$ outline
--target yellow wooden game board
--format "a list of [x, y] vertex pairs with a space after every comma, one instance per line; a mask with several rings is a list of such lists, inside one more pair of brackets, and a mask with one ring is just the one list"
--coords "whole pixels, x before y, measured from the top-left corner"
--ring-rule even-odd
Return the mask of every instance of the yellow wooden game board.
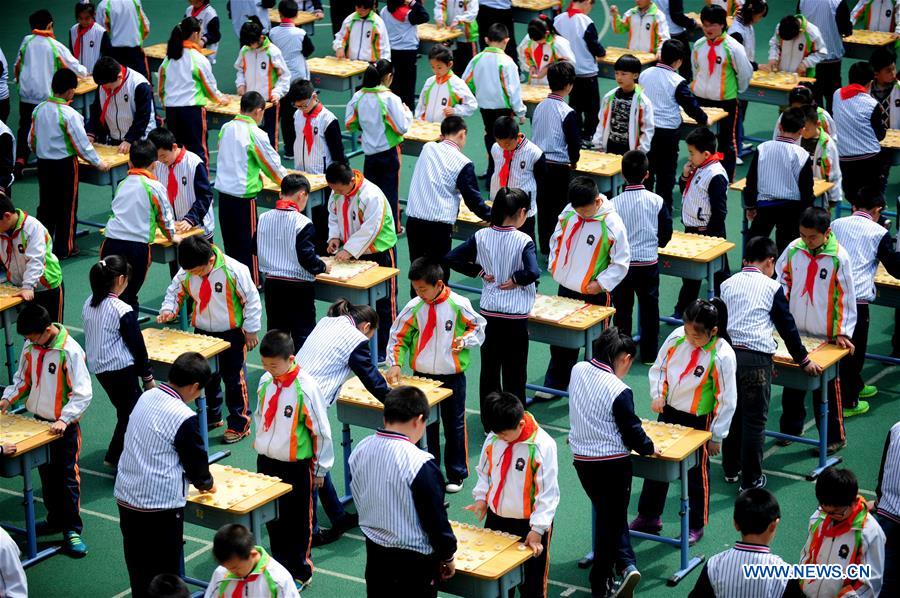
[[[111, 168], [115, 168], [127, 164], [129, 160], [129, 153], [118, 153], [118, 146], [114, 146], [96, 143], [93, 146], [99, 157], [107, 162]], [[80, 158], [78, 164], [93, 167], [92, 165]]]
[[[436, 380], [419, 376], [401, 375], [398, 383], [390, 386], [394, 387], [401, 386], [415, 386], [424, 392], [431, 407], [452, 394], [450, 390], [442, 387], [442, 383]], [[382, 406], [381, 402], [368, 392], [359, 378], [354, 376], [342, 385], [338, 395], [340, 400], [371, 406]]]
[[412, 141], [424, 143], [429, 142], [435, 142], [439, 140], [441, 135], [441, 122], [432, 122], [416, 119], [412, 121], [408, 130], [404, 135], [404, 139], [408, 141]]
[[613, 176], [621, 171], [622, 155], [605, 153], [592, 150], [582, 150], [576, 167], [576, 171], [601, 176]]
[[307, 60], [307, 64], [311, 73], [328, 75], [345, 78], [360, 74], [364, 72], [368, 66], [368, 62], [356, 60], [339, 59], [333, 56], [328, 56], [324, 57], [315, 57]]
[[[708, 118], [708, 124], [712, 125], [727, 117], [727, 113], [724, 109], [712, 107], [703, 107], [703, 110], [706, 114]], [[685, 113], [684, 110], [681, 110], [681, 116], [684, 123], [690, 125], [696, 125], [697, 121], [692, 118]]]
[[550, 90], [549, 86], [543, 85], [538, 85], [526, 84], [521, 86], [521, 96], [524, 104], [538, 104], [548, 97]]
[[454, 40], [458, 38], [462, 35], [462, 31], [455, 27], [441, 27], [432, 23], [417, 24], [417, 32], [418, 36], [421, 41], [428, 41], [438, 43], [446, 43]]
[[[310, 194], [319, 191], [328, 186], [324, 174], [312, 174], [292, 169], [288, 169], [287, 174], [298, 174], [304, 176], [308, 181], [310, 185]], [[259, 175], [263, 183], [263, 190], [274, 193], [280, 193], [280, 185], [262, 174]]]
[[550, 296], [537, 294], [535, 298], [535, 302], [530, 314], [530, 316], [538, 319], [557, 322], [588, 306], [584, 301], [556, 296]]
[[658, 450], [665, 456], [666, 451], [693, 431], [693, 429], [682, 425], [665, 423], [646, 419], [641, 419], [642, 426], [646, 434], [654, 442], [654, 447]]
[[795, 73], [779, 71], [769, 71], [758, 70], [753, 73], [750, 83], [751, 86], [762, 87], [773, 89], [788, 90], [803, 82], [810, 83], [814, 82], [815, 78], [804, 77], [800, 76]]
[[192, 351], [201, 353], [208, 359], [220, 353], [229, 347], [230, 343], [219, 338], [168, 328], [159, 329], [155, 328], [145, 328], [141, 330], [150, 359], [158, 362], [171, 364], [183, 353]]
[[337, 261], [332, 257], [326, 256], [320, 258], [328, 265], [330, 265], [330, 272], [319, 274], [323, 278], [345, 281], [377, 266], [377, 262], [362, 260]]
[[458, 543], [457, 551], [455, 557], [457, 567], [463, 571], [476, 569], [502, 552], [515, 544], [520, 544], [519, 550], [523, 551], [527, 549], [521, 542], [521, 538], [513, 534], [483, 528], [476, 525], [451, 521], [451, 526]]
[[[236, 116], [240, 114], [240, 106], [241, 96], [233, 94], [223, 94], [228, 100], [228, 104], [219, 104], [215, 102], [210, 102], [206, 107], [206, 111], [229, 116]], [[273, 104], [267, 101], [265, 107], [266, 109], [270, 108]]]
[[229, 509], [244, 501], [270, 489], [274, 485], [281, 483], [281, 479], [275, 477], [218, 464], [213, 464], [208, 467], [215, 481], [216, 493], [201, 493], [195, 488], [191, 487], [188, 497], [189, 501], [225, 510]]
[[0, 286], [0, 298], [6, 298], [13, 297], [17, 293], [21, 291], [21, 288], [6, 283], [2, 283]]
[[636, 57], [643, 66], [654, 62], [658, 59], [655, 54], [647, 52], [634, 51], [626, 48], [614, 47], [606, 47], [606, 55], [601, 59], [603, 63], [613, 64], [622, 56], [626, 54], [630, 54]]
[[728, 241], [717, 237], [710, 237], [696, 234], [679, 232], [673, 236], [669, 243], [659, 252], [671, 256], [687, 258], [694, 258], [699, 255]]
[[[295, 25], [300, 26], [306, 25], [314, 22], [322, 18], [313, 13], [304, 11], [300, 11], [292, 20]], [[269, 9], [269, 16], [272, 26], [280, 24], [282, 20], [277, 8]]]
[[543, 11], [552, 8], [558, 8], [562, 6], [560, 0], [513, 0], [512, 4], [514, 8], [535, 11]]
[[900, 149], [900, 130], [896, 129], [888, 129], [885, 138], [880, 142], [882, 147], [893, 149]]
[[843, 42], [845, 43], [875, 46], [882, 46], [887, 45], [895, 41], [894, 33], [888, 32], [865, 30], [854, 30], [851, 36], [843, 38]]
[[[828, 343], [825, 338], [808, 335], [801, 335], [801, 340], [803, 345], [810, 354]], [[777, 332], [773, 332], [773, 337], [777, 344], [776, 351], [774, 357], [783, 360], [790, 360], [792, 359], [783, 340]]]
[[[461, 201], [459, 207], [458, 220], [470, 223], [481, 223], [486, 225], [487, 223], [470, 210], [466, 204]], [[491, 207], [493, 202], [489, 200], [484, 203]]]
[[[149, 59], [153, 59], [162, 60], [166, 58], [167, 43], [157, 43], [159, 44], [154, 44], [143, 47], [144, 54]], [[202, 53], [201, 54], [208, 57], [215, 53], [214, 51], [207, 48], [202, 48], [198, 50]]]
[[895, 287], [900, 287], [900, 280], [891, 276], [886, 270], [882, 264], [879, 264], [876, 272], [875, 283], [878, 285], [890, 286]]
[[50, 428], [49, 423], [39, 421], [31, 417], [24, 416], [7, 413], [8, 414], [0, 414], [0, 445], [18, 445], [38, 435], [48, 433]]
[[77, 96], [86, 94], [96, 90], [98, 86], [95, 82], [92, 76], [81, 78], [78, 79], [78, 84], [75, 90], [74, 94]]

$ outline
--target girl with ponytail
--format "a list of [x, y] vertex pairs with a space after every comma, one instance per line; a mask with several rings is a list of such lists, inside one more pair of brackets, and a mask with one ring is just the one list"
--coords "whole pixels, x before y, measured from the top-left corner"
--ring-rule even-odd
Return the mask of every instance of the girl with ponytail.
[[530, 84], [535, 85], [548, 86], [547, 70], [551, 64], [562, 61], [570, 61], [574, 66], [575, 56], [567, 39], [557, 35], [551, 20], [544, 15], [540, 15], [532, 20], [528, 25], [527, 34], [518, 45], [519, 63], [528, 69]]

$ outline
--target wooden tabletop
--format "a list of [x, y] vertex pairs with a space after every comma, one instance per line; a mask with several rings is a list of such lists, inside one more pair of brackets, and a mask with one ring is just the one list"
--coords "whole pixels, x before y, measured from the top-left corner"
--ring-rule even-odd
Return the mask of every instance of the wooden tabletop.
[[[114, 146], [96, 143], [93, 146], [99, 157], [107, 162], [111, 168], [114, 168], [129, 164], [129, 153], [118, 153], [118, 146]], [[85, 161], [80, 157], [78, 159], [80, 165], [95, 168], [93, 165]]]
[[575, 331], [583, 331], [593, 327], [612, 317], [615, 313], [615, 308], [588, 304], [584, 307], [565, 317], [560, 320], [551, 320], [542, 318], [532, 314], [529, 315], [529, 322], [532, 322]]
[[888, 129], [885, 137], [880, 143], [882, 147], [890, 149], [900, 149], [900, 129]]
[[3, 282], [0, 286], [0, 312], [17, 306], [23, 303], [23, 299], [15, 294], [21, 291], [21, 288]]
[[900, 288], [900, 280], [891, 276], [886, 270], [882, 264], [879, 263], [875, 278], [875, 284], [879, 286], [891, 287], [896, 288]]
[[[383, 411], [384, 405], [366, 390], [359, 378], [354, 376], [342, 385], [338, 395], [338, 402], [348, 405], [379, 411]], [[452, 390], [441, 385], [439, 381], [417, 376], [401, 376], [399, 383], [391, 386], [413, 386], [422, 390], [426, 396], [430, 409], [442, 401], [452, 396]]]
[[522, 84], [521, 87], [521, 97], [524, 104], [538, 104], [548, 97], [550, 91], [549, 86], [545, 85]]
[[[291, 21], [296, 25], [303, 26], [324, 18], [324, 16], [319, 16], [311, 12], [300, 11]], [[276, 7], [269, 10], [269, 17], [272, 25], [278, 25], [283, 21]]]
[[78, 84], [75, 90], [74, 94], [77, 96], [83, 95], [97, 90], [98, 86], [91, 75], [86, 77], [78, 79]]
[[444, 43], [452, 41], [458, 38], [462, 35], [462, 31], [455, 27], [441, 27], [432, 23], [417, 24], [417, 34], [420, 41], [425, 41], [439, 43]]
[[358, 60], [340, 59], [334, 56], [328, 56], [324, 57], [316, 57], [307, 59], [307, 64], [311, 74], [326, 75], [343, 78], [347, 78], [364, 73], [368, 66], [367, 62]]
[[[319, 191], [328, 186], [324, 174], [311, 174], [289, 168], [286, 173], [291, 174], [296, 174], [304, 176], [310, 184], [310, 194]], [[280, 193], [280, 185], [274, 181], [263, 175], [260, 176], [263, 183], [263, 190], [276, 193]]]
[[[27, 452], [61, 438], [61, 436], [53, 434], [50, 430], [50, 424], [38, 421], [32, 417], [10, 414], [0, 414], [0, 445], [15, 444], [17, 451], [17, 455]], [[16, 442], [12, 442], [12, 431], [16, 432]]]
[[614, 65], [617, 60], [623, 55], [628, 54], [635, 56], [640, 61], [641, 65], [647, 65], [657, 61], [657, 57], [654, 53], [635, 51], [629, 50], [628, 48], [612, 47], [606, 47], [606, 55], [601, 60], [602, 63], [610, 65]]
[[798, 76], [796, 73], [780, 72], [770, 72], [759, 70], [753, 73], [749, 86], [754, 87], [779, 91], [789, 91], [795, 88], [801, 83], [815, 83], [815, 78]]
[[[829, 191], [834, 187], [834, 183], [820, 179], [814, 179], [814, 185], [813, 189], [815, 197], [820, 197]], [[742, 192], [745, 190], [747, 181], [743, 178], [733, 183], [729, 186], [730, 189]]]
[[[674, 443], [665, 448], [661, 455], [646, 455], [642, 457], [665, 461], [680, 462], [689, 457], [713, 436], [710, 431], [691, 429], [684, 432], [684, 435]], [[638, 455], [633, 450], [631, 455]], [[649, 437], [653, 440], [652, 436]]]
[[[458, 522], [450, 521], [451, 525], [457, 538], [465, 537], [466, 543], [460, 542], [457, 551], [456, 567], [457, 575], [466, 575], [477, 578], [492, 581], [499, 579], [531, 558], [533, 554], [530, 549], [521, 549], [522, 544], [521, 539], [497, 536], [497, 532], [477, 526], [466, 526]], [[494, 554], [486, 560], [479, 559], [476, 563], [460, 559], [458, 555], [477, 548], [479, 553]], [[475, 541], [482, 544], [476, 546]], [[461, 528], [469, 527], [468, 531]]]
[[592, 150], [582, 150], [580, 153], [580, 158], [576, 166], [576, 172], [590, 175], [610, 177], [619, 174], [621, 171], [622, 155], [605, 153]]
[[[143, 47], [143, 50], [146, 57], [156, 59], [166, 59], [167, 43], [159, 43]], [[208, 57], [216, 52], [207, 48], [202, 48], [199, 50], [201, 54]]]
[[734, 248], [735, 244], [725, 239], [678, 231], [674, 231], [671, 239], [665, 247], [658, 249], [659, 257], [688, 259], [693, 262], [704, 263], [709, 263]]
[[197, 352], [209, 359], [223, 352], [231, 346], [229, 342], [215, 337], [197, 334], [170, 328], [143, 328], [141, 332], [146, 345], [150, 360], [166, 364], [172, 364], [182, 353], [190, 351]]
[[[155, 236], [153, 242], [150, 244], [162, 247], [169, 247], [175, 244], [174, 242], [166, 238], [161, 229], [157, 228], [155, 232]], [[185, 232], [178, 234], [182, 239], [202, 234], [205, 232], [201, 227], [194, 227]], [[100, 233], [105, 236], [105, 228], [101, 228]]]
[[316, 282], [335, 286], [360, 290], [366, 290], [371, 288], [394, 277], [398, 276], [400, 270], [390, 267], [376, 266], [365, 271], [347, 280], [339, 280], [319, 275], [316, 278]]
[[[220, 104], [216, 102], [210, 102], [205, 106], [206, 112], [228, 116], [236, 116], [240, 114], [240, 106], [241, 96], [233, 94], [224, 94], [228, 99], [228, 104]], [[267, 100], [265, 108], [267, 109], [273, 106], [272, 102], [268, 101]]]
[[[834, 344], [827, 343], [822, 339], [821, 344], [811, 345], [804, 343], [808, 350], [810, 359], [824, 370], [838, 363], [841, 359], [849, 354], [849, 350], [841, 348]], [[790, 357], [777, 352], [773, 357], [773, 361], [780, 365], [799, 369], [801, 367], [793, 361]], [[772, 334], [777, 342], [783, 343], [776, 331]]]
[[[193, 487], [187, 499], [188, 502], [208, 508], [215, 509], [237, 515], [244, 515], [292, 491], [292, 486], [277, 479], [262, 480], [250, 490], [242, 489], [237, 485], [250, 476], [255, 480], [261, 477], [254, 473], [220, 464], [210, 464], [209, 468], [216, 485], [217, 493], [198, 493]], [[247, 495], [246, 497], [224, 508], [209, 503], [210, 498], [224, 500], [228, 498], [226, 491], [230, 495]], [[237, 487], [233, 490], [225, 486], [228, 482]]]
[[[712, 107], [705, 107], [701, 109], [706, 113], [708, 120], [708, 125], [714, 124], [727, 117], [727, 113], [724, 109]], [[697, 125], [697, 121], [689, 116], [682, 109], [681, 111], [682, 120], [684, 124], [693, 125]]]
[[411, 124], [408, 130], [404, 135], [404, 140], [423, 143], [430, 142], [435, 142], [439, 140], [441, 135], [441, 122], [432, 122], [418, 119], [414, 119]]
[[561, 4], [560, 0], [513, 0], [512, 5], [514, 8], [526, 10], [542, 11], [553, 8], [559, 8]]
[[893, 33], [889, 32], [873, 31], [869, 30], [855, 29], [850, 36], [843, 38], [843, 43], [845, 43], [874, 46], [884, 46], [896, 42], [896, 37]]

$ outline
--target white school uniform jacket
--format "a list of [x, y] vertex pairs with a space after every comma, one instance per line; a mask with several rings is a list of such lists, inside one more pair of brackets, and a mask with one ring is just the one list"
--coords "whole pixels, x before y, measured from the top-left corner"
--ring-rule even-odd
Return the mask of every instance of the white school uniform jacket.
[[835, 138], [841, 159], [847, 159], [870, 156], [880, 153], [881, 149], [880, 141], [876, 136], [871, 123], [873, 113], [879, 105], [878, 101], [868, 93], [858, 93], [846, 99], [841, 98], [842, 89], [837, 89], [833, 95], [833, 115], [838, 134]]
[[[172, 208], [175, 221], [185, 220], [193, 226], [200, 226], [204, 231], [204, 236], [211, 238], [215, 229], [215, 219], [212, 205], [213, 197], [207, 168], [202, 158], [182, 147], [183, 157], [171, 168], [158, 160], [155, 164], [155, 176], [166, 189], [169, 203]], [[174, 176], [177, 184], [177, 194], [173, 198], [169, 192], [168, 181], [170, 170]]]
[[61, 99], [53, 96], [37, 105], [32, 116], [32, 124], [28, 139], [29, 146], [34, 150], [39, 159], [57, 160], [76, 156], [96, 166], [100, 164], [101, 160], [86, 134], [83, 116]]
[[592, 51], [584, 37], [597, 38], [596, 26], [590, 16], [570, 7], [568, 11], [564, 11], [554, 18], [554, 27], [559, 36], [563, 37], [569, 42], [575, 57], [576, 76], [583, 77], [595, 76], [599, 72], [594, 52], [600, 52], [599, 48]]
[[158, 93], [163, 107], [205, 106], [212, 102], [218, 101], [223, 95], [218, 89], [216, 80], [213, 74], [210, 62], [197, 48], [192, 45], [184, 47], [184, 52], [181, 58], [174, 60], [167, 57], [163, 60], [158, 72]]
[[339, 30], [335, 35], [332, 47], [335, 52], [342, 48], [346, 57], [353, 60], [360, 60], [368, 62], [375, 62], [380, 59], [390, 60], [391, 51], [388, 32], [383, 20], [372, 9], [366, 17], [359, 16], [355, 11], [345, 18]]
[[152, 243], [159, 229], [167, 239], [172, 240], [175, 236], [173, 211], [168, 199], [166, 189], [151, 172], [143, 169], [131, 169], [127, 177], [118, 185], [111, 207], [112, 213], [107, 223], [105, 234], [106, 238], [141, 243]]
[[48, 347], [36, 346], [26, 338], [12, 383], [4, 389], [2, 398], [13, 404], [24, 398], [26, 409], [39, 418], [52, 421], [60, 420], [68, 424], [76, 422], [81, 418], [91, 402], [92, 394], [91, 378], [87, 368], [85, 354], [82, 348], [70, 335], [66, 327], [56, 323], [59, 332]]
[[694, 79], [691, 84], [691, 90], [699, 98], [718, 101], [736, 99], [739, 93], [747, 89], [753, 73], [753, 68], [742, 45], [729, 35], [723, 34], [718, 40], [715, 48], [716, 56], [716, 63], [710, 72], [708, 59], [709, 43], [704, 36], [694, 44], [691, 56]]
[[[333, 465], [334, 459], [331, 430], [324, 401], [315, 380], [306, 372], [301, 369], [290, 385], [282, 386], [267, 371], [260, 379], [257, 391], [258, 401], [253, 417], [255, 426], [254, 449], [260, 454], [279, 461], [292, 462], [310, 459], [314, 460], [314, 476], [323, 477]], [[273, 400], [277, 401], [275, 416], [267, 430], [265, 426], [266, 414]]]
[[900, 128], [900, 80], [895, 80], [890, 96], [889, 105], [889, 128], [894, 129]]
[[244, 589], [238, 596], [266, 598], [299, 598], [299, 593], [292, 575], [288, 570], [269, 555], [262, 546], [255, 546], [256, 550], [260, 553], [261, 557], [257, 564], [246, 578], [240, 578], [235, 576], [222, 566], [216, 567], [204, 594], [204, 598], [211, 598], [232, 597], [239, 587]]
[[379, 13], [388, 33], [389, 45], [393, 51], [400, 51], [419, 50], [419, 40], [417, 32], [417, 24], [428, 22], [428, 14], [422, 3], [416, 0], [412, 0], [409, 5], [404, 5], [409, 9], [399, 20], [385, 5]]
[[0, 595], [10, 598], [28, 598], [27, 578], [20, 561], [20, 548], [4, 529], [0, 528], [0, 570], [3, 574], [0, 578]]
[[150, 23], [141, 5], [141, 0], [101, 0], [97, 7], [97, 13], [109, 33], [112, 47], [139, 47], [148, 36], [150, 31]]
[[[88, 123], [91, 132], [98, 132], [104, 128], [108, 131], [109, 137], [113, 140], [134, 142], [146, 138], [150, 131], [156, 128], [156, 112], [154, 107], [152, 86], [144, 76], [125, 66], [125, 77], [121, 85], [110, 92], [103, 86], [98, 86], [97, 95], [91, 110], [91, 117]], [[100, 122], [101, 115], [104, 125]]]
[[734, 547], [714, 555], [709, 560], [704, 569], [715, 596], [725, 598], [782, 598], [788, 579], [770, 578], [759, 578], [751, 579], [744, 576], [743, 565], [759, 566], [788, 567], [787, 563], [779, 556], [771, 553], [769, 546], [737, 542]]
[[850, 256], [832, 232], [824, 245], [815, 252], [815, 260], [801, 239], [792, 241], [776, 262], [776, 275], [789, 302], [791, 312], [801, 333], [822, 336], [832, 340], [841, 335], [851, 337], [855, 328], [857, 315], [855, 290]]
[[218, 191], [234, 196], [254, 199], [263, 186], [260, 176], [262, 175], [279, 184], [287, 172], [281, 163], [279, 154], [272, 146], [266, 134], [250, 116], [239, 115], [223, 126], [219, 134], [217, 170], [214, 186]]
[[[507, 187], [520, 189], [528, 195], [531, 204], [527, 214], [530, 217], [535, 215], [537, 211], [536, 197], [537, 193], [537, 182], [535, 171], [544, 168], [538, 164], [544, 159], [543, 151], [535, 144], [520, 134], [520, 138], [510, 160], [509, 175], [507, 183]], [[490, 149], [495, 165], [490, 184], [490, 197], [492, 201], [501, 186], [499, 173], [506, 160], [504, 156], [504, 150], [495, 142]]]
[[529, 74], [529, 84], [548, 86], [547, 76], [537, 77], [531, 75], [531, 70], [538, 71], [545, 69], [555, 62], [567, 61], [575, 65], [575, 56], [569, 43], [563, 36], [548, 34], [546, 39], [541, 41], [534, 41], [527, 34], [521, 41], [517, 49], [522, 69]]
[[479, 0], [435, 0], [434, 9], [434, 20], [436, 24], [459, 28], [463, 33], [458, 42], [478, 42], [478, 26], [476, 20], [479, 8]]
[[820, 132], [813, 156], [813, 177], [834, 183], [834, 187], [826, 193], [827, 201], [832, 204], [838, 203], [843, 199], [842, 182], [842, 175], [837, 145], [834, 139], [820, 127]]
[[[74, 57], [80, 63], [91, 73], [95, 64], [102, 54], [101, 51], [104, 39], [107, 35], [105, 28], [99, 23], [94, 21], [91, 26], [81, 33], [80, 40], [80, 44], [76, 43], [79, 38], [80, 27], [77, 23], [69, 29], [70, 45]], [[108, 36], [106, 42], [108, 44]]]
[[340, 239], [343, 248], [356, 258], [369, 253], [377, 253], [395, 246], [397, 239], [393, 215], [387, 199], [378, 186], [366, 180], [360, 172], [354, 170], [354, 191], [347, 195], [342, 195], [332, 192], [327, 203], [328, 217], [329, 239]]
[[15, 228], [0, 234], [0, 256], [5, 272], [5, 280], [15, 286], [36, 291], [58, 288], [62, 281], [62, 274], [59, 261], [52, 251], [52, 239], [46, 227], [34, 217], [17, 208], [18, 221]]
[[261, 94], [266, 100], [275, 101], [283, 97], [289, 90], [292, 74], [280, 49], [276, 46], [266, 36], [258, 49], [253, 49], [247, 46], [242, 46], [234, 65], [236, 76], [235, 83], [236, 87], [245, 86], [246, 92], [255, 91]]
[[242, 25], [247, 21], [250, 16], [256, 16], [261, 22], [264, 34], [268, 32], [271, 26], [271, 22], [269, 16], [269, 10], [263, 6], [262, 0], [227, 0], [228, 13], [231, 19], [235, 36], [239, 38]]
[[487, 47], [470, 61], [465, 70], [462, 77], [478, 101], [478, 106], [483, 109], [507, 109], [511, 110], [521, 117], [526, 115], [526, 109], [521, 98], [521, 89], [518, 69], [514, 61], [499, 48]]
[[[199, 12], [195, 12], [193, 6], [186, 7], [184, 17], [192, 16], [200, 21], [201, 29], [201, 38], [204, 43], [204, 48], [213, 52], [208, 58], [211, 64], [215, 64], [217, 56], [217, 50], [221, 36], [219, 18], [217, 12], [210, 2], [207, 2]], [[215, 21], [214, 29], [214, 33], [210, 31], [210, 26]]]
[[601, 195], [602, 202], [596, 215], [588, 219], [581, 218], [570, 205], [566, 205], [559, 216], [557, 225], [550, 241], [549, 269], [555, 281], [571, 290], [583, 293], [591, 281], [596, 280], [605, 291], [610, 292], [624, 279], [630, 264], [630, 249], [626, 228], [611, 202]]
[[[483, 344], [486, 321], [472, 306], [469, 300], [445, 287], [434, 302], [427, 303], [418, 297], [411, 300], [398, 315], [391, 327], [386, 360], [389, 366], [409, 364], [410, 369], [427, 374], [446, 375], [465, 372], [470, 362], [470, 349]], [[429, 337], [426, 325], [432, 308], [436, 314], [434, 330]], [[451, 350], [452, 342], [458, 338], [462, 339], [464, 348], [456, 354]]]
[[402, 141], [412, 122], [412, 114], [409, 108], [400, 98], [384, 85], [373, 87], [363, 87], [352, 96], [345, 109], [345, 125], [348, 131], [361, 133], [361, 144], [364, 154], [370, 155], [382, 152], [395, 147]]
[[20, 101], [32, 104], [37, 104], [48, 99], [52, 95], [51, 84], [53, 73], [62, 68], [68, 68], [80, 77], [86, 77], [89, 73], [87, 69], [77, 61], [66, 46], [55, 39], [52, 34], [44, 31], [33, 30], [31, 34], [25, 36], [19, 48], [14, 68], [15, 80], [19, 87]]
[[867, 30], [900, 33], [897, 27], [896, 13], [898, 9], [899, 0], [859, 0], [851, 12], [851, 21], [855, 27], [854, 28]]
[[292, 22], [286, 21], [270, 30], [269, 37], [270, 41], [281, 50], [282, 55], [289, 70], [291, 82], [299, 79], [310, 80], [309, 71], [303, 51], [304, 45], [310, 46], [311, 42], [306, 40], [307, 34], [303, 28], [295, 26]]
[[0, 100], [9, 98], [9, 86], [8, 88], [9, 69], [7, 60], [1, 48], [0, 51], [0, 70], [3, 70], [0, 73]]
[[[645, 153], [649, 152], [654, 130], [653, 106], [640, 85], [636, 85], [632, 98], [628, 126], [628, 132], [629, 148], [633, 150], [639, 149]], [[613, 103], [617, 101], [616, 94], [619, 88], [614, 88], [605, 94], [601, 102], [600, 110], [598, 115], [599, 123], [591, 143], [602, 151], [606, 151], [607, 143], [611, 129]]]
[[245, 265], [225, 255], [219, 248], [214, 246], [215, 261], [212, 270], [208, 276], [212, 289], [212, 294], [208, 305], [202, 310], [199, 298], [203, 277], [195, 276], [180, 268], [168, 288], [160, 311], [178, 312], [186, 297], [190, 296], [195, 301], [190, 323], [195, 327], [212, 332], [223, 332], [238, 328], [250, 333], [257, 333], [261, 327], [261, 304], [259, 294], [248, 269]]
[[778, 28], [769, 42], [769, 60], [778, 60], [778, 70], [786, 72], [795, 72], [801, 67], [805, 67], [807, 76], [814, 76], [816, 65], [827, 57], [828, 51], [818, 27], [808, 21], [803, 15], [798, 16], [801, 23], [800, 32], [794, 40], [783, 40], [778, 33]]
[[[714, 442], [721, 442], [728, 434], [731, 422], [737, 404], [736, 383], [736, 359], [733, 349], [723, 338], [715, 337], [704, 346], [698, 348], [688, 343], [682, 326], [672, 332], [664, 342], [649, 373], [650, 393], [652, 401], [662, 397], [668, 405], [680, 411], [699, 416], [711, 414], [710, 430]], [[697, 360], [692, 358], [697, 351]], [[687, 368], [694, 362], [692, 369]]]
[[[558, 479], [557, 446], [555, 440], [537, 424], [531, 414], [526, 412], [525, 417], [533, 422], [535, 430], [526, 440], [509, 444], [493, 433], [488, 434], [483, 446], [477, 468], [477, 482], [472, 493], [473, 499], [486, 501], [490, 510], [501, 517], [528, 521], [532, 531], [542, 535], [547, 532], [552, 524], [560, 498]], [[505, 477], [502, 472], [502, 462], [507, 451], [511, 451], [511, 461]]]
[[[336, 140], [340, 143], [341, 127], [334, 113], [320, 103], [316, 110], [307, 115], [301, 110], [296, 110], [293, 117], [296, 136], [293, 155], [296, 169], [309, 174], [324, 174], [326, 168], [335, 160], [336, 156], [332, 156], [330, 147], [328, 135], [336, 136]], [[303, 133], [306, 121], [311, 118], [311, 126], [313, 134], [313, 140], [311, 148], [307, 146]], [[338, 159], [343, 159], [343, 152]]]
[[630, 50], [657, 54], [663, 42], [670, 38], [667, 18], [655, 3], [651, 3], [645, 12], [636, 7], [629, 9], [623, 15], [612, 18], [613, 31], [620, 34], [627, 33], [628, 37], [626, 47]]
[[[453, 114], [465, 118], [472, 115], [478, 107], [477, 101], [469, 88], [461, 78], [451, 72], [441, 82], [437, 78], [434, 74], [426, 80], [419, 95], [415, 112], [415, 118], [431, 122], [442, 122], [445, 118], [443, 109], [448, 106], [452, 108]], [[900, 114], [900, 108], [896, 111]]]
[[840, 244], [847, 251], [852, 266], [856, 303], [869, 303], [876, 299], [876, 290], [874, 280], [879, 263], [884, 263], [890, 275], [896, 275], [900, 256], [895, 251], [890, 232], [873, 220], [867, 212], [858, 211], [849, 216], [833, 220], [831, 225], [832, 231]]
[[728, 27], [727, 32], [730, 36], [740, 35], [742, 44], [745, 50], [748, 60], [752, 63], [756, 62], [755, 49], [755, 32], [753, 24], [745, 24], [741, 19], [737, 17], [733, 19], [732, 24]]

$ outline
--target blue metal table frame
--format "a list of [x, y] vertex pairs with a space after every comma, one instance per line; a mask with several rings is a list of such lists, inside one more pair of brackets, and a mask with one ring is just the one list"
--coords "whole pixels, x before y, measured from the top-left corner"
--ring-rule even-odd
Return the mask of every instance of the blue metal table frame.
[[16, 359], [14, 349], [14, 338], [12, 328], [13, 324], [16, 322], [19, 309], [23, 306], [24, 301], [19, 296], [18, 301], [10, 301], [9, 304], [4, 305], [0, 314], [4, 335], [6, 365], [9, 383], [12, 384], [16, 368]]
[[[900, 308], [900, 285], [886, 284], [879, 282], [876, 278], [876, 298], [872, 304], [896, 309]], [[866, 353], [866, 358], [874, 361], [891, 365], [900, 365], [900, 358], [871, 353]]]

